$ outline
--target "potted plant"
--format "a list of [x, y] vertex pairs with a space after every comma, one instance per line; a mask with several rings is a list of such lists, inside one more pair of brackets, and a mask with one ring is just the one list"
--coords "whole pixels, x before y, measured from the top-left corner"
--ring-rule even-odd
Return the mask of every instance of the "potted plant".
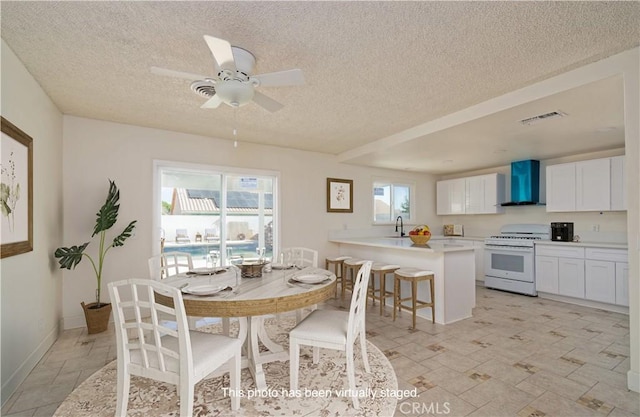
[[104, 262], [106, 255], [111, 248], [123, 246], [126, 239], [130, 237], [135, 227], [136, 220], [132, 221], [124, 230], [109, 243], [107, 242], [106, 233], [117, 221], [119, 209], [119, 191], [114, 181], [109, 180], [110, 185], [106, 201], [98, 212], [95, 226], [91, 237], [99, 235], [99, 247], [96, 259], [85, 252], [90, 241], [78, 246], [62, 247], [56, 249], [54, 256], [59, 259], [60, 268], [73, 269], [79, 264], [84, 257], [88, 258], [92, 265], [97, 281], [96, 302], [88, 304], [81, 302], [87, 323], [88, 333], [98, 333], [106, 330], [111, 310], [111, 303], [101, 303], [101, 287]]

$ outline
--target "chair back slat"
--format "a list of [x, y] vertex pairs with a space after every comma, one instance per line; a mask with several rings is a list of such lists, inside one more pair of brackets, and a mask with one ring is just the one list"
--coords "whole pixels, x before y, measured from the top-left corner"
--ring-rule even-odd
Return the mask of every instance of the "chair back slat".
[[366, 261], [359, 270], [354, 285], [349, 313], [347, 339], [347, 343], [353, 343], [357, 336], [360, 329], [365, 323], [365, 314], [367, 298], [367, 293], [368, 285], [372, 263], [371, 261]]
[[285, 262], [289, 261], [300, 267], [318, 267], [318, 251], [311, 249], [303, 247], [292, 247], [283, 249], [281, 253], [286, 254], [283, 256]]
[[166, 252], [161, 255], [162, 259], [161, 268], [163, 272], [162, 277], [170, 277], [175, 275], [193, 270], [193, 261], [191, 255], [186, 252]]
[[[118, 352], [129, 365], [132, 374], [151, 377], [170, 383], [178, 383], [182, 367], [189, 370], [192, 366], [191, 350], [187, 321], [181, 294], [179, 290], [157, 281], [146, 279], [134, 279], [108, 284], [113, 306]], [[174, 309], [156, 302], [156, 293], [172, 297]], [[178, 324], [176, 330], [163, 326], [159, 313], [164, 317], [168, 315]], [[123, 294], [128, 293], [129, 298], [125, 300]], [[181, 347], [186, 354], [180, 355]]]

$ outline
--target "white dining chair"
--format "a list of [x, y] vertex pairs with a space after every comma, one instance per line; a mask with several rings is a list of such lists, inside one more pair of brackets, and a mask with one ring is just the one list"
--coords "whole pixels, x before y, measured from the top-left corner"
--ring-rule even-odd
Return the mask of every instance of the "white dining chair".
[[[309, 267], [318, 267], [318, 251], [303, 247], [292, 247], [290, 248], [286, 248], [281, 251], [281, 257], [285, 263], [290, 263], [300, 268]], [[304, 313], [304, 309], [296, 310], [296, 322], [301, 322]], [[312, 311], [316, 309], [318, 305], [312, 305], [308, 307]]]
[[294, 264], [299, 267], [318, 267], [318, 251], [311, 249], [303, 247], [292, 247], [290, 248], [286, 248], [281, 251], [284, 262], [289, 262]]
[[[130, 387], [130, 380], [132, 375], [148, 378], [176, 385], [180, 401], [180, 416], [192, 416], [193, 410], [195, 384], [226, 363], [230, 363], [230, 392], [240, 392], [241, 339], [195, 331], [189, 331], [181, 292], [176, 288], [157, 281], [146, 279], [131, 279], [109, 283], [108, 288], [113, 309], [117, 347], [117, 395], [116, 416], [126, 416]], [[172, 316], [177, 324], [177, 330], [162, 326], [158, 317], [160, 313]], [[172, 298], [174, 307], [170, 308], [155, 301], [155, 293]], [[231, 410], [237, 410], [240, 405], [240, 397], [231, 395]]]
[[149, 258], [148, 261], [149, 277], [154, 280], [159, 281], [165, 278], [167, 278], [166, 271], [163, 264], [164, 263], [162, 255], [156, 255]]
[[161, 267], [164, 274], [164, 278], [187, 272], [193, 269], [193, 262], [192, 258], [190, 254], [186, 252], [181, 252], [176, 251], [172, 252], [166, 252], [162, 253], [162, 262]]
[[[152, 280], [159, 281], [177, 274], [176, 271], [185, 272], [193, 269], [192, 259], [189, 253], [175, 252], [171, 252], [153, 256], [148, 259], [149, 275]], [[217, 319], [208, 317], [200, 318], [192, 316], [188, 316], [189, 329], [194, 330], [201, 325], [205, 325], [215, 321]], [[223, 334], [229, 335], [230, 322], [229, 318], [222, 318], [223, 328]], [[162, 315], [162, 323], [167, 324], [172, 321]]]
[[[351, 301], [349, 312], [337, 310], [316, 310], [312, 312], [289, 332], [290, 342], [290, 390], [298, 390], [298, 382], [300, 345], [313, 346], [313, 363], [317, 364], [319, 360], [319, 348], [326, 348], [345, 351], [348, 382], [351, 393], [356, 393], [354, 361], [354, 348], [355, 341], [359, 336], [363, 363], [366, 373], [370, 372], [366, 348], [365, 317], [368, 284], [372, 262], [367, 260], [358, 272]], [[357, 395], [353, 395], [352, 401], [354, 408], [359, 409], [359, 401]]]

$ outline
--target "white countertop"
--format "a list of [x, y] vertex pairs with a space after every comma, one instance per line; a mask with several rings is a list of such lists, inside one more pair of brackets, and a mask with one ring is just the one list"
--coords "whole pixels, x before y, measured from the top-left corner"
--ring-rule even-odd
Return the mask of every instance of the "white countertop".
[[629, 246], [625, 243], [614, 243], [592, 242], [587, 241], [581, 242], [571, 242], [549, 241], [534, 241], [535, 245], [558, 246], [586, 247], [609, 248], [614, 249], [618, 249], [627, 250]]
[[433, 253], [440, 252], [473, 251], [474, 247], [470, 244], [466, 245], [454, 243], [447, 243], [445, 239], [433, 239], [426, 245], [414, 245], [410, 238], [406, 237], [401, 238], [385, 237], [368, 237], [364, 238], [341, 238], [331, 239], [330, 242], [334, 243], [367, 246], [391, 248], [424, 252]]

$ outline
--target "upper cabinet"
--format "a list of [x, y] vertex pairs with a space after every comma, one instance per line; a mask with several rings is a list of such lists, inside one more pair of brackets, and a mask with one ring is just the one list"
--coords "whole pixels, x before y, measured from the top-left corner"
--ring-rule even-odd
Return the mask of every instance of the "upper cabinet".
[[452, 214], [465, 214], [465, 193], [466, 187], [464, 178], [457, 179], [447, 180], [437, 182], [437, 215]]
[[562, 164], [548, 166], [546, 173], [546, 211], [551, 212], [574, 211], [599, 211], [626, 210], [624, 186], [624, 156], [609, 158], [605, 158]]
[[624, 173], [625, 169], [625, 156], [610, 157], [611, 167], [611, 210], [627, 210], [626, 191], [626, 177]]
[[505, 212], [503, 208], [499, 205], [504, 202], [505, 192], [505, 182], [504, 175], [497, 173], [447, 180], [437, 182], [437, 215], [465, 214], [492, 214]]
[[610, 192], [611, 188], [610, 179], [610, 158], [600, 159], [575, 162], [576, 174], [576, 211], [602, 211], [611, 209], [610, 200]]
[[569, 164], [562, 164], [547, 166], [546, 171], [546, 210], [555, 212], [562, 211], [576, 211], [576, 178], [575, 163]]

